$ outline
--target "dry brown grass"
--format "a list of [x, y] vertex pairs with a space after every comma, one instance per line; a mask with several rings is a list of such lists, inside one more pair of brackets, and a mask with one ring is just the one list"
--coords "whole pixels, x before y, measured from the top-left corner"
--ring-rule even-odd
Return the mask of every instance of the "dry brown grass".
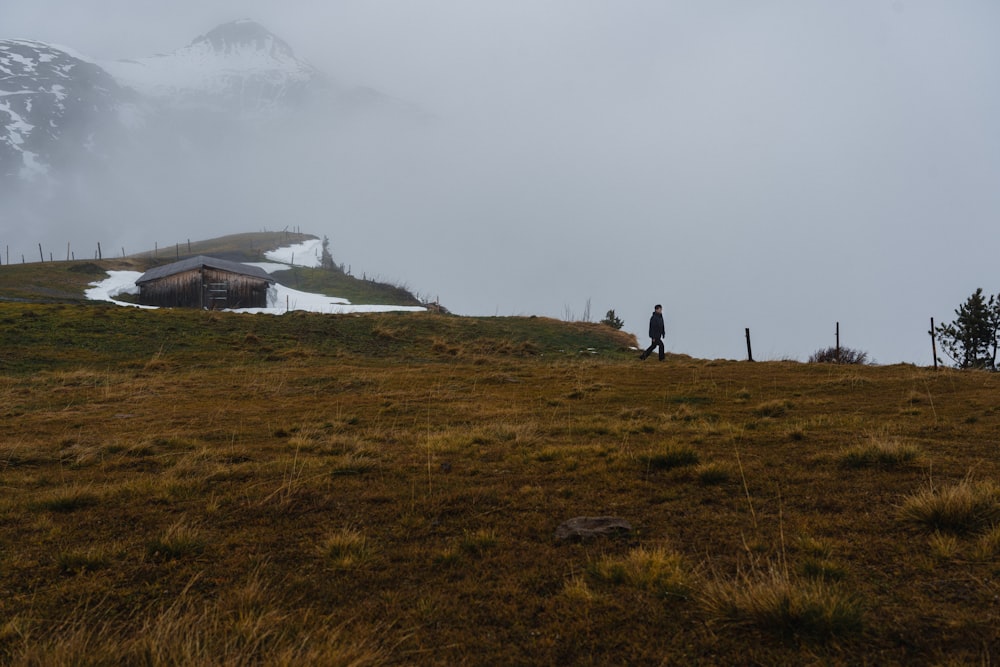
[[1000, 520], [1000, 486], [992, 480], [976, 480], [965, 478], [959, 482], [938, 487], [928, 486], [904, 499], [900, 512], [903, 519], [930, 529], [962, 533], [968, 533], [994, 524]]
[[834, 640], [848, 640], [860, 633], [863, 627], [864, 615], [863, 607], [858, 597], [841, 586], [832, 585], [822, 580], [795, 576], [777, 564], [771, 563], [740, 574], [733, 578], [715, 579], [705, 585], [701, 594], [701, 602], [711, 622], [726, 625], [749, 625], [765, 632], [774, 633], [790, 638], [825, 641]]
[[[997, 501], [1000, 376], [914, 368], [702, 361], [675, 355], [652, 367], [608, 346], [591, 355], [593, 327], [500, 318], [314, 317], [264, 318], [0, 305], [0, 394], [4, 428], [0, 457], [0, 664], [890, 664], [993, 664], [1000, 660]], [[636, 528], [627, 538], [562, 544], [552, 534], [568, 517], [619, 515]]]
[[840, 464], [846, 468], [871, 468], [890, 469], [913, 464], [917, 462], [921, 453], [920, 449], [912, 444], [902, 442], [899, 438], [882, 434], [869, 436], [864, 442], [845, 448], [840, 455]]

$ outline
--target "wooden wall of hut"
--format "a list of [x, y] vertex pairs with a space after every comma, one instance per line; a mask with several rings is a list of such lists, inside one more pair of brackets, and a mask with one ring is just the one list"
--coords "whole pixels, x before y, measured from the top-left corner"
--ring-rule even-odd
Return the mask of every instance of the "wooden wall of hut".
[[140, 285], [139, 300], [141, 304], [165, 307], [182, 307], [208, 309], [266, 307], [268, 281], [253, 277], [206, 267], [202, 267], [157, 279]]

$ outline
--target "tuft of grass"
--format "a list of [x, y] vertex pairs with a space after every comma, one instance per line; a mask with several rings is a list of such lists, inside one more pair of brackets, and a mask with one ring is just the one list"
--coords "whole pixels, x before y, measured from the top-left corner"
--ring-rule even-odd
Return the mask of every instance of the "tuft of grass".
[[344, 570], [355, 568], [368, 561], [371, 555], [371, 549], [365, 535], [358, 530], [351, 528], [344, 528], [328, 535], [321, 544], [321, 549], [323, 554], [334, 568]]
[[916, 446], [902, 442], [895, 438], [872, 437], [868, 442], [863, 443], [846, 448], [840, 453], [839, 460], [841, 467], [852, 469], [870, 468], [883, 469], [897, 468], [911, 463], [918, 459], [921, 451]]
[[846, 568], [835, 561], [833, 549], [828, 543], [812, 537], [802, 536], [796, 541], [796, 547], [802, 553], [798, 562], [797, 572], [802, 576], [808, 579], [813, 579], [831, 582], [843, 580], [847, 574]]
[[986, 562], [995, 561], [1000, 555], [1000, 524], [994, 524], [982, 533], [977, 540], [973, 552], [973, 557], [977, 560]]
[[88, 487], [70, 487], [68, 488], [58, 488], [50, 492], [32, 504], [32, 508], [61, 513], [69, 513], [98, 505], [100, 497]]
[[695, 474], [700, 484], [707, 486], [723, 484], [729, 481], [733, 476], [733, 470], [729, 465], [714, 461], [698, 465], [695, 469]]
[[575, 575], [565, 581], [562, 590], [562, 595], [574, 603], [587, 605], [593, 602], [596, 597], [584, 577]]
[[61, 572], [65, 574], [76, 574], [84, 572], [92, 572], [107, 568], [110, 564], [110, 557], [101, 549], [95, 548], [84, 550], [70, 550], [59, 552], [57, 559], [57, 564]]
[[991, 481], [975, 481], [966, 477], [961, 482], [940, 488], [928, 487], [906, 498], [900, 509], [900, 515], [903, 520], [932, 530], [959, 533], [968, 533], [1000, 521], [1000, 486]]
[[847, 572], [843, 566], [830, 559], [813, 556], [805, 556], [799, 564], [798, 571], [802, 576], [808, 579], [825, 581], [830, 582], [843, 580], [846, 576]]
[[825, 641], [857, 635], [863, 628], [863, 608], [858, 598], [823, 580], [794, 577], [781, 568], [772, 565], [764, 570], [757, 569], [730, 579], [712, 580], [704, 586], [700, 597], [703, 608], [715, 622], [730, 625], [752, 625], [762, 630], [790, 637]]
[[462, 350], [461, 347], [446, 339], [439, 336], [433, 336], [431, 339], [431, 349], [438, 354], [443, 354], [449, 356], [459, 356]]
[[378, 467], [378, 460], [375, 455], [367, 451], [362, 450], [347, 452], [335, 458], [331, 472], [332, 475], [358, 475], [370, 472], [374, 470]]
[[689, 446], [670, 443], [661, 451], [639, 457], [643, 467], [649, 470], [669, 470], [680, 467], [693, 466], [699, 463], [699, 455], [697, 451]]
[[496, 531], [491, 529], [479, 529], [475, 531], [464, 531], [460, 544], [461, 551], [471, 555], [480, 555], [498, 544], [498, 539]]
[[792, 405], [790, 401], [782, 399], [776, 399], [758, 404], [751, 413], [755, 416], [765, 418], [776, 418], [784, 416], [791, 409]]
[[537, 462], [552, 462], [558, 460], [563, 457], [563, 451], [559, 448], [548, 446], [538, 450], [534, 457]]
[[154, 561], [168, 561], [181, 559], [202, 554], [206, 547], [206, 542], [200, 531], [181, 520], [173, 524], [160, 536], [146, 542], [146, 557]]
[[661, 547], [649, 549], [641, 547], [631, 550], [623, 557], [605, 556], [590, 565], [589, 572], [596, 580], [616, 585], [625, 585], [663, 597], [687, 597], [691, 587], [691, 577], [680, 554], [671, 550]]
[[960, 544], [958, 539], [954, 534], [948, 533], [942, 533], [936, 531], [929, 537], [928, 544], [931, 556], [940, 561], [947, 561], [953, 559], [958, 555], [960, 548]]

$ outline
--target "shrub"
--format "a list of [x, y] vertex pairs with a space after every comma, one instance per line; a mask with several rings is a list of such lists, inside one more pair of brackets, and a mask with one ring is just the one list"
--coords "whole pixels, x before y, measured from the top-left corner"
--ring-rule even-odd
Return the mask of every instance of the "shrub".
[[863, 365], [868, 363], [868, 356], [866, 352], [844, 347], [839, 348], [833, 347], [829, 347], [815, 352], [808, 359], [808, 363], [828, 363], [851, 364]]

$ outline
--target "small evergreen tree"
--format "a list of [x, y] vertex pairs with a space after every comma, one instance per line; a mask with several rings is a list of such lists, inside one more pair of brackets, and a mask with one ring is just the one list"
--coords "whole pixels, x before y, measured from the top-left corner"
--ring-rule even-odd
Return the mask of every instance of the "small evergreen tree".
[[1000, 328], [1000, 298], [994, 295], [985, 297], [982, 288], [978, 288], [956, 311], [956, 321], [939, 325], [934, 329], [943, 350], [950, 357], [957, 367], [962, 369], [975, 368], [996, 370], [998, 335]]
[[620, 330], [624, 325], [624, 321], [617, 317], [614, 310], [610, 309], [607, 313], [605, 318], [600, 323], [613, 327], [612, 328]]
[[329, 250], [329, 241], [328, 237], [324, 236], [322, 243], [321, 264], [321, 268], [328, 270], [334, 270], [337, 268], [334, 262], [331, 254]]

